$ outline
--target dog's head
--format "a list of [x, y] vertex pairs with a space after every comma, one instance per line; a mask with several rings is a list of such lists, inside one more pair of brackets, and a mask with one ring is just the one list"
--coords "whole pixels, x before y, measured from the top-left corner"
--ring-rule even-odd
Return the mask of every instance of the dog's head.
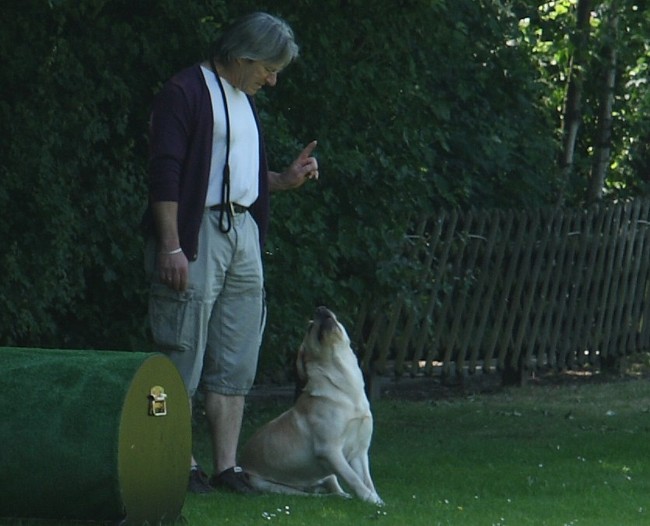
[[307, 377], [306, 366], [307, 362], [321, 362], [330, 360], [337, 352], [350, 352], [350, 339], [345, 329], [334, 313], [325, 307], [321, 306], [316, 309], [313, 320], [309, 324], [304, 338], [299, 350], [297, 360], [297, 369], [300, 379], [304, 381]]

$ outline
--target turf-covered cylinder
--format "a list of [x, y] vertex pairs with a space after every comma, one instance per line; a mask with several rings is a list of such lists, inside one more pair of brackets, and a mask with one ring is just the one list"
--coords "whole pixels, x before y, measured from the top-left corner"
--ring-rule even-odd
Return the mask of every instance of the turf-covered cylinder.
[[188, 397], [181, 378], [172, 362], [162, 354], [119, 352], [0, 348], [0, 516], [7, 517], [116, 521], [128, 524], [152, 524], [175, 519], [180, 516], [186, 492], [191, 454], [191, 423]]

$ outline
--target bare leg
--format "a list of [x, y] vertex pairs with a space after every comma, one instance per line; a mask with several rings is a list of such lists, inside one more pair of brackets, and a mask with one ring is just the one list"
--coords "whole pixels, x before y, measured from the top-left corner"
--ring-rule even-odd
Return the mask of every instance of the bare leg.
[[[191, 459], [191, 468], [194, 468], [198, 466], [198, 464], [192, 452]], [[190, 415], [192, 415], [193, 409], [192, 397], [190, 395], [189, 397]]]
[[[191, 466], [188, 486], [188, 490], [193, 493], [200, 494], [205, 494], [211, 492], [213, 488], [209, 485], [209, 480], [206, 473], [200, 468], [193, 454], [191, 456]], [[190, 397], [190, 411], [192, 411], [192, 401]]]
[[236, 465], [236, 454], [242, 422], [245, 402], [245, 396], [228, 396], [206, 391], [205, 405], [206, 413], [211, 431], [214, 473], [218, 474]]

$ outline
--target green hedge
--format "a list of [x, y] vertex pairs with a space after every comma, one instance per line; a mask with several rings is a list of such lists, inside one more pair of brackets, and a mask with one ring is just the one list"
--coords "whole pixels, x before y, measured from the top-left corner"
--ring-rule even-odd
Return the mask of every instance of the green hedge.
[[5, 59], [0, 74], [4, 95], [0, 104], [0, 210], [4, 211], [0, 228], [0, 345], [144, 350], [151, 347], [145, 323], [146, 297], [139, 221], [146, 202], [146, 130], [151, 99], [164, 79], [203, 56], [218, 29], [235, 15], [264, 8], [289, 20], [302, 47], [299, 60], [282, 73], [277, 87], [258, 96], [273, 168], [283, 168], [308, 141], [317, 138], [321, 180], [295, 192], [274, 194], [272, 228], [265, 263], [270, 314], [262, 363], [264, 375], [282, 375], [315, 305], [323, 302], [339, 313], [350, 328], [364, 295], [379, 289], [389, 302], [414, 264], [399, 255], [411, 219], [438, 206], [519, 206], [550, 202], [556, 183], [554, 129], [541, 104], [540, 88], [525, 49], [505, 45], [517, 24], [499, 2], [467, 0], [374, 2], [355, 0], [237, 2], [236, 8], [221, 0], [86, 0], [28, 1], [4, 6], [5, 26], [0, 34], [0, 52]]

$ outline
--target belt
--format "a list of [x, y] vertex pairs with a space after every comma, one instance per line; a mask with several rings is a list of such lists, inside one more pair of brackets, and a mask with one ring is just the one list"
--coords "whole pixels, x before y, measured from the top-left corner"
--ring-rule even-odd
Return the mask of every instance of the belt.
[[235, 214], [239, 214], [244, 213], [248, 211], [248, 207], [243, 206], [236, 203], [230, 203], [230, 205], [226, 204], [219, 204], [208, 207], [212, 211], [231, 211]]

